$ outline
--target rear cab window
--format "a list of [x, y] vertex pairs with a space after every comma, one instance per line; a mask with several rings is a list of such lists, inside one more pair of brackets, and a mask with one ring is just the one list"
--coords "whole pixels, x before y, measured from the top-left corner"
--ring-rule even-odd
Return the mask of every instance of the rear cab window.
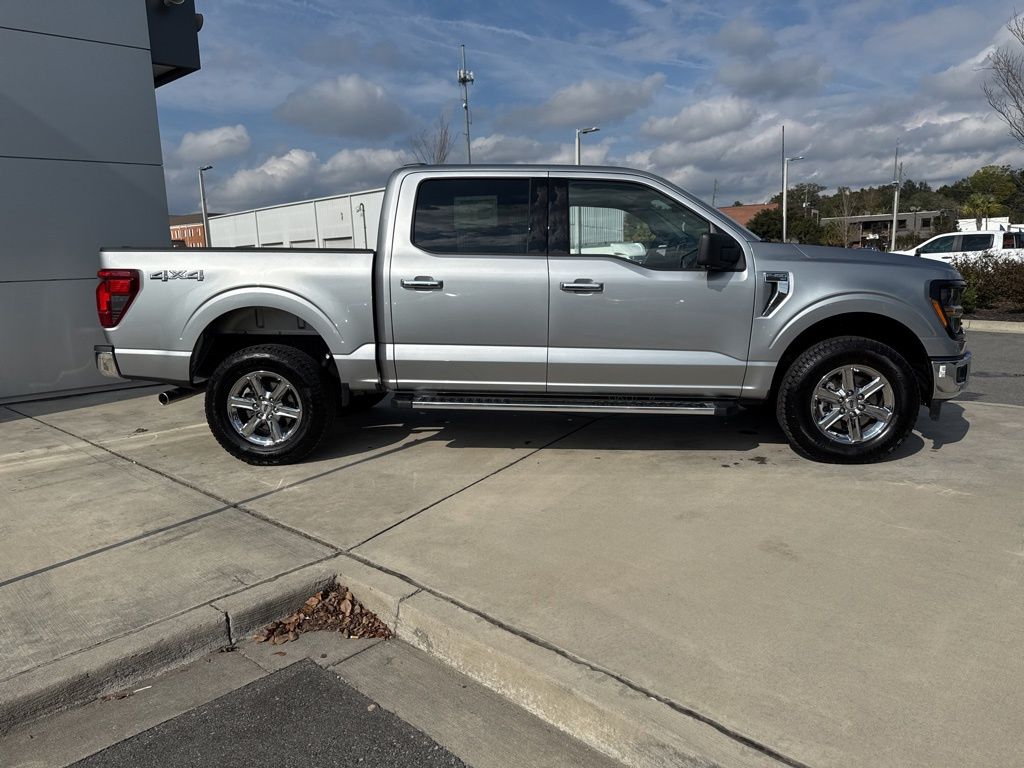
[[[437, 178], [424, 180], [417, 189], [412, 236], [412, 244], [426, 251], [443, 254], [515, 254], [546, 253], [546, 180], [533, 180], [528, 178]], [[540, 212], [544, 214], [545, 222], [535, 220]]]
[[961, 236], [961, 243], [960, 250], [966, 252], [982, 251], [991, 249], [993, 245], [993, 234], [965, 234]]

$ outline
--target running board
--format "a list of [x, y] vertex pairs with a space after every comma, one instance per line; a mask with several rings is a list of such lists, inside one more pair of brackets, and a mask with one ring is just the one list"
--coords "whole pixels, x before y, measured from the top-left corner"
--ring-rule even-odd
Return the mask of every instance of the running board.
[[628, 396], [609, 397], [575, 396], [474, 394], [470, 393], [400, 392], [394, 395], [394, 406], [424, 410], [484, 410], [587, 413], [649, 413], [721, 416], [733, 413], [738, 407], [735, 401], [656, 397]]

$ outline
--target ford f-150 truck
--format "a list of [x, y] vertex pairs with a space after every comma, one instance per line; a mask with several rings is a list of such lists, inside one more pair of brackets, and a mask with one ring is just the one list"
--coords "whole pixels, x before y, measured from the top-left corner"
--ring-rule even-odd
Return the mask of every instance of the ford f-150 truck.
[[107, 375], [172, 384], [163, 401], [204, 389], [208, 425], [225, 450], [251, 464], [296, 462], [318, 446], [336, 414], [371, 405], [392, 392], [395, 405], [423, 409], [487, 409], [592, 413], [716, 414], [744, 405], [769, 404], [795, 450], [808, 457], [827, 462], [868, 462], [889, 455], [911, 430], [924, 403], [937, 419], [940, 405], [966, 387], [971, 364], [960, 322], [963, 281], [949, 265], [919, 258], [766, 242], [664, 179], [639, 171], [604, 166], [403, 166], [387, 182], [376, 250], [183, 249], [102, 251], [96, 302], [108, 344], [95, 349], [97, 367]]

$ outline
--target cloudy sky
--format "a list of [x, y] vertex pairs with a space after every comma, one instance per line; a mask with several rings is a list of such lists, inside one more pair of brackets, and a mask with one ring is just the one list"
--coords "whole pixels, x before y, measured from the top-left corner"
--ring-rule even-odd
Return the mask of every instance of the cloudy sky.
[[719, 204], [763, 201], [780, 189], [780, 126], [786, 124], [787, 151], [807, 158], [791, 167], [792, 183], [811, 180], [827, 187], [880, 184], [891, 179], [894, 146], [900, 141], [907, 177], [939, 184], [964, 176], [985, 163], [1024, 165], [1024, 154], [989, 108], [981, 91], [986, 55], [994, 45], [1006, 44], [1013, 3], [994, 0], [965, 2], [762, 0], [756, 3], [673, 0], [518, 0], [508, 3], [469, 3], [450, 0], [196, 0], [206, 22], [200, 34], [203, 70], [157, 90], [170, 208], [176, 213], [198, 210], [195, 169], [202, 163], [216, 166], [207, 174], [210, 209], [226, 211], [380, 186], [393, 168], [411, 159], [409, 137], [445, 113], [459, 136], [451, 160], [464, 159], [461, 99], [455, 79], [459, 43], [465, 43], [476, 82], [470, 89], [474, 162], [572, 162], [574, 128], [598, 124], [601, 132], [584, 137], [584, 161], [651, 169], [710, 201], [716, 178]]

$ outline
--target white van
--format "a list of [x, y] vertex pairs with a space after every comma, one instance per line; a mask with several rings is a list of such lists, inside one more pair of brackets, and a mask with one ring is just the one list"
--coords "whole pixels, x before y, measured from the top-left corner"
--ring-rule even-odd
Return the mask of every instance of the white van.
[[979, 258], [990, 255], [1006, 256], [1024, 261], [1024, 231], [1004, 231], [1000, 230], [942, 234], [929, 239], [913, 250], [893, 251], [893, 253], [916, 255], [933, 260], [949, 262], [956, 258]]

